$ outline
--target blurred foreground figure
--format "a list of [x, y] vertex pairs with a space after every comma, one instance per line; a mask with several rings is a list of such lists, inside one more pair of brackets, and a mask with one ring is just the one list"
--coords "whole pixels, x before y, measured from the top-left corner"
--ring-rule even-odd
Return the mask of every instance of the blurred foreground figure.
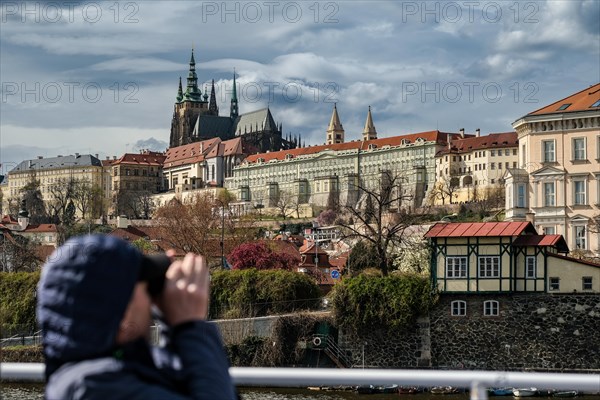
[[[91, 235], [72, 239], [56, 250], [44, 267], [38, 289], [37, 317], [42, 330], [44, 352], [46, 363], [46, 400], [86, 399], [161, 399], [235, 399], [236, 395], [228, 370], [228, 363], [220, 336], [215, 326], [206, 322], [209, 298], [209, 275], [205, 257], [189, 254], [181, 261], [172, 261], [165, 255], [146, 256], [123, 240], [111, 236]], [[150, 346], [149, 341], [153, 304], [162, 317], [165, 327], [162, 347]]]

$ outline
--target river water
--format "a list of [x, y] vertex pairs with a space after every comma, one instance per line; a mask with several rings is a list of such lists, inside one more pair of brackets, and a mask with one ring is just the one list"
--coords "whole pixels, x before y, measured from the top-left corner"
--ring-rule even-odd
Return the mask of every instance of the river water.
[[[256, 388], [241, 388], [240, 393], [243, 400], [345, 400], [352, 399], [356, 400], [361, 399], [384, 400], [399, 399], [399, 394], [386, 394], [360, 395], [354, 392], [348, 391], [316, 391], [304, 389]], [[44, 384], [10, 384], [2, 383], [0, 391], [0, 398], [4, 400], [39, 400], [43, 399]], [[469, 394], [443, 395], [433, 395], [429, 393], [421, 393], [413, 395], [400, 395], [400, 397], [413, 400], [469, 400]], [[596, 396], [585, 396], [576, 398], [579, 400], [598, 400], [600, 397]], [[506, 399], [512, 399], [512, 397], [503, 397]]]

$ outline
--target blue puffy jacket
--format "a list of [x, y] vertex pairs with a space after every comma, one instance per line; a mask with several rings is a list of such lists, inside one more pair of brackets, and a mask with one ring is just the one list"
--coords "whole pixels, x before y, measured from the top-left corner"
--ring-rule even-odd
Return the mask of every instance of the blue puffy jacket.
[[236, 399], [235, 390], [228, 372], [228, 362], [219, 333], [215, 325], [204, 321], [196, 321], [185, 323], [168, 332], [166, 345], [161, 347], [150, 346], [144, 339], [117, 348], [114, 339], [139, 275], [141, 253], [126, 242], [112, 236], [92, 235], [69, 240], [54, 253], [44, 267], [38, 288], [37, 316], [42, 330], [47, 382], [46, 400], [86, 399], [110, 400], [123, 399]]

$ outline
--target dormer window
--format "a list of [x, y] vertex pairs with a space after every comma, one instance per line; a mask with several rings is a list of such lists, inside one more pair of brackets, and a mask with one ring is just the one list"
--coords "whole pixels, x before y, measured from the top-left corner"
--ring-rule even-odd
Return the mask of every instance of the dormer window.
[[566, 103], [562, 105], [558, 108], [558, 111], [566, 110], [569, 106], [571, 106], [572, 103]]
[[422, 138], [417, 138], [416, 141], [416, 143], [423, 143], [425, 140]]
[[285, 157], [286, 160], [289, 160], [293, 158], [293, 155], [291, 154], [286, 154]]
[[262, 163], [266, 160], [263, 158], [258, 158], [257, 161], [257, 163]]
[[376, 149], [377, 147], [377, 145], [375, 144], [369, 144], [368, 149], [371, 150]]
[[406, 139], [402, 139], [401, 142], [402, 145], [406, 145], [410, 144], [410, 140]]

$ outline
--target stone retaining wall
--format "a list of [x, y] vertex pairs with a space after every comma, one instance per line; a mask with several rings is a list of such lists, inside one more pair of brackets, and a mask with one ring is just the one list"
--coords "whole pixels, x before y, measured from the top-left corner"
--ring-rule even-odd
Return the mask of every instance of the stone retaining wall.
[[[546, 294], [529, 294], [451, 295], [445, 294], [430, 313], [429, 318], [421, 318], [415, 327], [404, 333], [390, 333], [374, 332], [367, 337], [355, 337], [348, 335], [340, 335], [340, 347], [351, 351], [355, 367], [362, 367], [362, 347], [364, 343], [365, 367], [394, 368], [431, 367], [435, 368], [505, 370], [542, 369], [557, 370], [600, 369], [600, 295]], [[499, 301], [499, 317], [483, 317], [483, 303], [486, 299]], [[462, 300], [467, 302], [467, 314], [464, 318], [451, 316], [450, 305], [453, 300]]]
[[[528, 369], [600, 369], [600, 295], [580, 295], [526, 294], [496, 295], [442, 295], [439, 303], [430, 314], [432, 365], [439, 367], [446, 366], [453, 368], [512, 370]], [[454, 300], [464, 300], [467, 304], [467, 317], [454, 317], [450, 315], [450, 303]], [[484, 300], [498, 300], [500, 315], [496, 317], [483, 317], [483, 304]]]

